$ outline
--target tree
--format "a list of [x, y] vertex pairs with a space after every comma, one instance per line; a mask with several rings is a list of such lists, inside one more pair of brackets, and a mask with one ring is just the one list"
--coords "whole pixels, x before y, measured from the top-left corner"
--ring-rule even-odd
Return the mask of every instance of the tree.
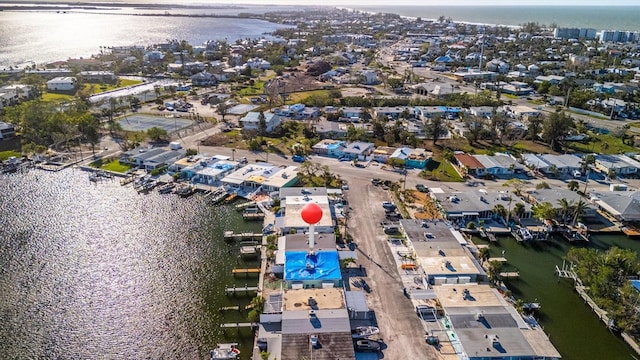
[[550, 145], [551, 148], [555, 151], [562, 151], [562, 142], [568, 134], [570, 129], [574, 126], [572, 118], [563, 112], [554, 112], [543, 122], [543, 130], [542, 137], [543, 141]]
[[528, 117], [528, 130], [527, 128], [528, 137], [530, 140], [535, 141], [538, 139], [538, 136], [542, 129], [542, 125], [544, 121], [543, 117], [541, 116], [532, 116]]
[[432, 136], [433, 144], [435, 146], [438, 139], [446, 130], [446, 128], [443, 119], [439, 117], [433, 117], [424, 127], [425, 132], [428, 136]]
[[481, 264], [484, 264], [490, 257], [490, 251], [488, 247], [483, 247], [478, 250], [478, 257], [481, 262]]
[[533, 206], [533, 213], [536, 218], [543, 220], [551, 219], [555, 219], [557, 214], [556, 215], [556, 210], [551, 203], [547, 202], [542, 202], [544, 203], [537, 204]]
[[487, 269], [487, 273], [489, 280], [492, 284], [496, 285], [500, 282], [501, 278], [500, 274], [501, 274], [503, 266], [503, 263], [499, 261], [490, 261]]
[[223, 122], [225, 122], [225, 116], [227, 115], [228, 111], [231, 107], [228, 103], [224, 102], [221, 102], [221, 103], [217, 105], [217, 111], [219, 115], [220, 113]]
[[519, 217], [517, 218], [522, 218], [524, 215], [526, 208], [525, 209], [525, 204], [521, 202], [515, 204], [513, 212], [514, 212], [515, 216]]
[[567, 186], [569, 190], [573, 191], [577, 191], [579, 188], [579, 184], [576, 180], [572, 180], [568, 182]]
[[496, 204], [493, 209], [493, 213], [495, 217], [497, 217], [503, 219], [507, 216], [507, 211], [505, 207], [501, 204]]
[[166, 140], [168, 135], [166, 130], [162, 128], [158, 127], [152, 127], [147, 130], [147, 135], [151, 140], [156, 141]]
[[573, 202], [568, 201], [566, 198], [563, 198], [558, 200], [558, 204], [560, 205], [560, 215], [564, 224], [566, 225], [566, 220], [573, 207]]
[[572, 224], [575, 225], [578, 220], [579, 219], [583, 216], [587, 208], [587, 203], [582, 200], [582, 198], [580, 198], [576, 204], [572, 207]]
[[591, 165], [595, 164], [595, 155], [591, 154], [587, 154], [582, 157], [580, 164], [581, 164], [581, 170], [584, 175], [587, 171]]
[[506, 115], [502, 112], [496, 112], [494, 108], [494, 110], [491, 117], [491, 121], [492, 127], [496, 133], [499, 133], [499, 143], [502, 144], [504, 138], [508, 131], [510, 124], [510, 122]]
[[265, 136], [267, 131], [266, 117], [262, 111], [261, 110], [258, 116], [258, 134], [261, 136]]

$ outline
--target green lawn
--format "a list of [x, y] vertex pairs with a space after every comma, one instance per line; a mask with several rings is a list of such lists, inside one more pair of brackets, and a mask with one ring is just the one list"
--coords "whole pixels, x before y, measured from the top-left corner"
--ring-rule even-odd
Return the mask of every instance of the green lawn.
[[42, 100], [45, 101], [49, 102], [62, 101], [70, 101], [74, 99], [73, 95], [64, 94], [52, 93], [44, 93], [42, 96]]
[[239, 95], [244, 96], [262, 95], [264, 92], [264, 81], [256, 81], [253, 86], [246, 87], [242, 88], [239, 92]]
[[576, 152], [585, 153], [612, 154], [619, 154], [627, 152], [634, 152], [638, 150], [634, 147], [623, 143], [621, 138], [606, 134], [598, 134], [589, 133], [591, 140], [584, 142], [569, 142], [566, 147]]
[[439, 161], [432, 160], [428, 163], [426, 169], [419, 174], [423, 177], [431, 180], [447, 182], [463, 182], [464, 180], [458, 173], [450, 162], [443, 159]]
[[17, 157], [21, 157], [22, 156], [21, 153], [20, 153], [16, 151], [11, 151], [4, 151], [0, 152], [0, 161], [4, 161], [8, 159], [13, 156]]
[[124, 79], [120, 79], [118, 84], [102, 84], [88, 83], [84, 84], [84, 88], [91, 94], [96, 94], [117, 89], [142, 83], [142, 81], [136, 80]]
[[131, 165], [125, 165], [120, 163], [118, 159], [100, 159], [93, 162], [89, 166], [101, 169], [120, 173], [124, 173], [131, 169]]

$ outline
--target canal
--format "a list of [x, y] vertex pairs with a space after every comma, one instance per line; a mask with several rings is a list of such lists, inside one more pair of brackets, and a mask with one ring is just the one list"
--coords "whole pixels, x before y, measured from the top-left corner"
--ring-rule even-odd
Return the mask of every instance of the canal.
[[[539, 302], [542, 307], [537, 317], [554, 345], [566, 360], [602, 359], [613, 360], [627, 360], [634, 359], [635, 352], [620, 338], [611, 333], [604, 324], [584, 302], [573, 288], [573, 281], [568, 279], [559, 279], [555, 273], [555, 265], [562, 267], [563, 259], [571, 245], [558, 237], [546, 243], [536, 243], [522, 244], [509, 237], [500, 237], [498, 245], [490, 245], [491, 257], [503, 256], [509, 261], [505, 266], [506, 271], [518, 270], [521, 278], [504, 282], [516, 298], [521, 299], [525, 302]], [[589, 244], [583, 246], [603, 250], [613, 246], [640, 251], [640, 242], [630, 239], [623, 235], [593, 236]], [[473, 242], [487, 244], [482, 240], [474, 237]]]
[[[220, 323], [246, 321], [247, 312], [244, 308], [251, 300], [250, 296], [225, 296], [224, 286], [257, 284], [257, 276], [232, 276], [232, 268], [259, 268], [258, 259], [247, 263], [239, 257], [239, 245], [223, 241], [223, 232], [227, 230], [260, 232], [260, 223], [246, 223], [231, 205], [213, 206], [199, 194], [186, 199], [173, 195], [137, 194], [131, 186], [120, 186], [118, 181], [90, 182], [86, 172], [71, 169], [55, 173], [39, 171], [0, 176], [0, 337], [0, 359], [37, 358], [77, 359], [81, 358], [150, 359], [207, 358], [210, 349], [220, 342], [239, 342], [242, 359], [249, 359], [253, 343], [251, 331], [221, 330]], [[220, 311], [220, 307], [241, 306], [242, 311]]]

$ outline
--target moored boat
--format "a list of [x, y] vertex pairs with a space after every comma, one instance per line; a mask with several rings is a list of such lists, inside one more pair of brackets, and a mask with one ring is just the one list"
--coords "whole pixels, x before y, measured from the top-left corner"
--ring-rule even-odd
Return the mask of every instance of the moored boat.
[[216, 348], [210, 351], [210, 359], [236, 359], [241, 352], [235, 347], [239, 344], [235, 343], [229, 343], [227, 344], [218, 344]]
[[363, 339], [379, 333], [379, 328], [372, 326], [363, 326], [359, 327], [355, 328], [357, 329], [352, 330], [352, 338], [357, 339]]
[[171, 192], [175, 187], [175, 184], [173, 183], [168, 183], [158, 187], [158, 193], [162, 194], [166, 194]]

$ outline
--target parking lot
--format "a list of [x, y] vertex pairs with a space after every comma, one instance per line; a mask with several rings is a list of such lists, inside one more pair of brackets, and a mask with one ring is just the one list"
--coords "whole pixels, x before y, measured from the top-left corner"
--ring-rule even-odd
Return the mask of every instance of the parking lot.
[[153, 127], [161, 128], [170, 133], [193, 125], [193, 121], [186, 119], [175, 117], [178, 115], [172, 115], [172, 117], [155, 116], [136, 114], [130, 114], [118, 120], [124, 131], [129, 131], [144, 132]]

